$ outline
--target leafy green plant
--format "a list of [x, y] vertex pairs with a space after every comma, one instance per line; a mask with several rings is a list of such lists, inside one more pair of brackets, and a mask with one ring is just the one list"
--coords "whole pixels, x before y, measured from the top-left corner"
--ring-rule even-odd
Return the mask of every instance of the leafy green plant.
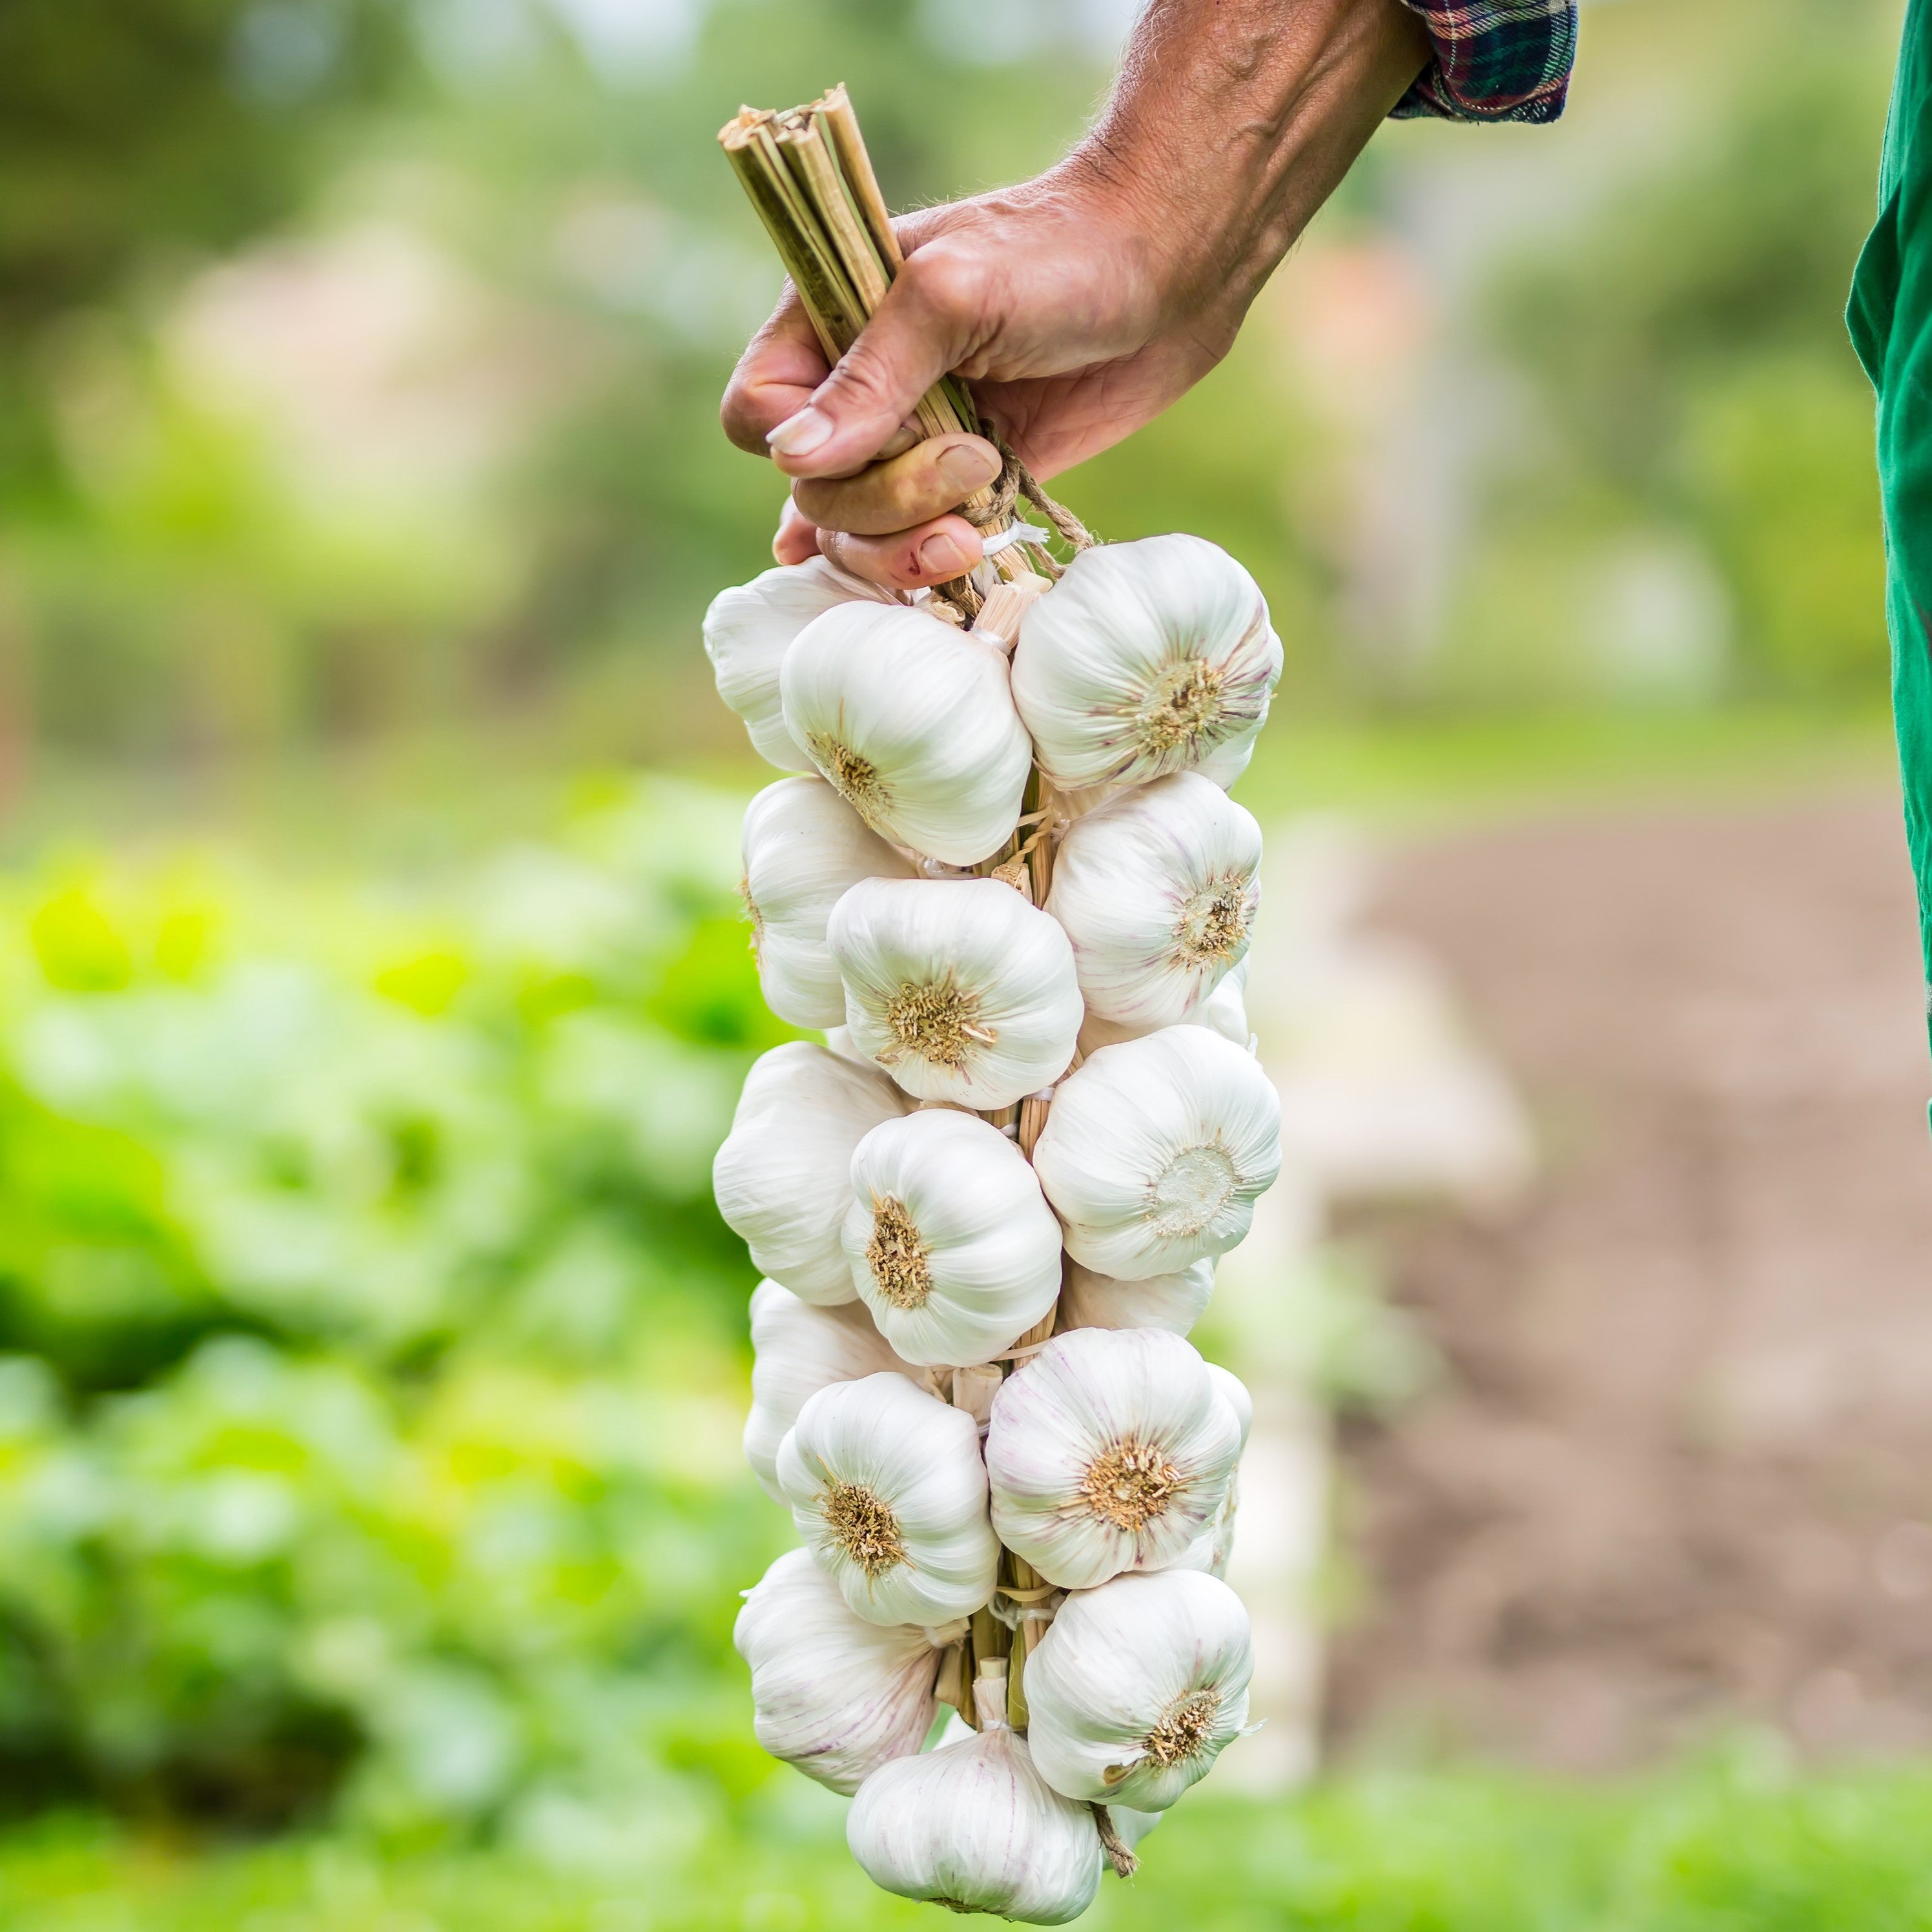
[[709, 1164], [751, 1054], [774, 1040], [730, 902], [731, 805], [672, 788], [622, 788], [550, 845], [512, 850], [440, 894], [383, 904], [352, 893], [95, 871], [14, 884], [0, 922], [0, 1755], [19, 1802], [82, 1794], [132, 1810], [279, 1821], [329, 1808], [404, 1836], [622, 1809], [664, 1780], [712, 1727], [734, 1593], [762, 1567], [774, 1526], [737, 1459], [746, 1263], [709, 1203]]

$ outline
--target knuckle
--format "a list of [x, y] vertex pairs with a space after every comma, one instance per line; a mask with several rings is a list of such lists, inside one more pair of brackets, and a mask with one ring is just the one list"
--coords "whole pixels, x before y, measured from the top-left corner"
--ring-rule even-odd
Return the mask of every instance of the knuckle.
[[902, 275], [911, 297], [931, 314], [958, 325], [977, 322], [984, 310], [989, 281], [988, 267], [980, 251], [964, 238], [941, 236], [908, 259]]
[[895, 388], [891, 368], [877, 349], [861, 340], [841, 362], [828, 386], [839, 402], [869, 415], [893, 410]]

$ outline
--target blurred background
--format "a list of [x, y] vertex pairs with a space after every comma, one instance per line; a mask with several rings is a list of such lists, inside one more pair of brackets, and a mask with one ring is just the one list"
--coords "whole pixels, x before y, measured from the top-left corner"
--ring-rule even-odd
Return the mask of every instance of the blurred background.
[[[1019, 178], [1067, 146], [1102, 94], [1134, 0], [9, 0], [0, 40], [0, 1926], [794, 1930], [916, 1922], [848, 1866], [838, 1803], [758, 1752], [729, 1631], [736, 1598], [789, 1536], [739, 1461], [751, 1272], [709, 1203], [709, 1162], [751, 1058], [788, 1034], [761, 1008], [735, 900], [737, 816], [765, 774], [712, 692], [697, 630], [710, 596], [763, 567], [781, 492], [716, 431], [716, 397], [779, 277], [712, 136], [742, 100], [784, 106], [846, 80], [895, 206]], [[1262, 580], [1288, 652], [1277, 711], [1241, 790], [1276, 850], [1250, 1005], [1288, 1114], [1291, 1174], [1202, 1333], [1261, 1396], [1239, 1577], [1263, 1627], [1267, 1729], [1169, 1824], [1093, 1923], [1390, 1929], [1932, 1926], [1932, 1312], [1922, 978], [1891, 754], [1870, 398], [1840, 320], [1873, 192], [1900, 8], [1894, 0], [1602, 0], [1586, 7], [1574, 104], [1555, 130], [1391, 125], [1264, 295], [1228, 363], [1168, 416], [1060, 485], [1106, 536], [1191, 530], [1225, 544]]]

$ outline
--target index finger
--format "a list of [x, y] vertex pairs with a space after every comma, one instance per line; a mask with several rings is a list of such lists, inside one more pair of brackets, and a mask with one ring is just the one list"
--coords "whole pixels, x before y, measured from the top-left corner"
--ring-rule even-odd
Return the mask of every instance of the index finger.
[[761, 456], [769, 454], [766, 439], [770, 431], [802, 408], [830, 373], [830, 365], [794, 288], [788, 282], [778, 307], [748, 344], [733, 372], [721, 404], [721, 422], [728, 439], [740, 448]]

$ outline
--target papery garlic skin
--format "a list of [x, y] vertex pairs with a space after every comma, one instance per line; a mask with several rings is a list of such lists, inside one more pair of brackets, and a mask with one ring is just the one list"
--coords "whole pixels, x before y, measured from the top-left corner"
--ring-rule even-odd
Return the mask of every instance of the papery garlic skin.
[[844, 571], [822, 556], [800, 564], [770, 568], [745, 585], [727, 590], [713, 600], [704, 622], [704, 640], [721, 698], [744, 722], [754, 747], [762, 757], [782, 770], [805, 772], [814, 769], [808, 752], [789, 733], [782, 716], [779, 681], [780, 665], [791, 644], [810, 622], [838, 604], [852, 602], [898, 604], [896, 593]]
[[1256, 1051], [1256, 1037], [1250, 1029], [1245, 999], [1248, 962], [1244, 958], [1234, 971], [1230, 973], [1189, 1018], [1186, 1023], [1206, 1027], [1252, 1054]]
[[1210, 1576], [1227, 1576], [1227, 1564], [1234, 1552], [1234, 1518], [1240, 1510], [1240, 1457], [1248, 1454], [1248, 1436], [1254, 1428], [1254, 1400], [1244, 1381], [1217, 1363], [1210, 1361], [1207, 1370], [1240, 1426], [1240, 1448], [1234, 1456], [1234, 1472], [1227, 1483], [1227, 1498], [1208, 1530], [1200, 1562], [1189, 1560], [1186, 1569], [1204, 1569]]
[[[1257, 1052], [1257, 1042], [1250, 1028], [1245, 1000], [1249, 962], [1244, 958], [1178, 1024], [1203, 1028], [1253, 1054]], [[1089, 1010], [1084, 1020], [1077, 1043], [1082, 1058], [1090, 1058], [1103, 1047], [1142, 1038], [1162, 1030], [1160, 1027], [1108, 1019]]]
[[1270, 626], [1265, 601], [1250, 574], [1218, 546], [1191, 536], [1172, 535], [1096, 547], [1076, 557], [1060, 581], [1025, 612], [1012, 667], [1012, 692], [1043, 772], [1055, 786], [1073, 792], [1113, 780], [1139, 783], [1174, 772], [1196, 770], [1225, 788], [1244, 770], [1282, 668], [1282, 647]]
[[1067, 1066], [1073, 1052], [1082, 1012], [1071, 949], [1058, 923], [998, 880], [868, 880], [852, 888], [835, 908], [827, 927], [829, 944], [845, 986], [847, 1025], [850, 1041], [910, 1094], [983, 1112], [1005, 1107], [1051, 1084]]
[[824, 1386], [884, 1372], [901, 1372], [919, 1384], [920, 1370], [898, 1355], [880, 1334], [860, 1301], [828, 1307], [808, 1304], [775, 1282], [765, 1280], [754, 1291], [750, 1301], [750, 1328], [754, 1354], [752, 1376], [752, 1405], [742, 1434], [746, 1456], [762, 1487], [776, 1502], [785, 1499], [776, 1478], [778, 1448], [806, 1401]]
[[1100, 1275], [1076, 1263], [1069, 1264], [1060, 1302], [1060, 1324], [1064, 1328], [1159, 1328], [1185, 1336], [1204, 1312], [1214, 1289], [1214, 1268], [1211, 1260], [1203, 1259], [1180, 1271], [1136, 1281], [1124, 1281]]
[[1091, 1903], [1099, 1886], [1102, 1852], [1091, 1810], [1052, 1790], [1035, 1768], [1027, 1742], [1006, 1724], [1004, 1678], [975, 1685], [982, 1727], [978, 1733], [919, 1756], [899, 1759], [884, 1766], [862, 1785], [848, 1816], [848, 1842], [854, 1856], [876, 1885], [900, 1896], [940, 1904], [958, 1912], [982, 1912], [1027, 1924], [1062, 1924], [1078, 1917]]
[[884, 1123], [860, 1142], [850, 1165], [854, 1204], [844, 1222], [843, 1242], [858, 1293], [880, 1332], [905, 1360], [927, 1366], [969, 1366], [994, 1360], [1052, 1310], [1060, 1290], [1061, 1251], [1059, 1226], [1024, 1155], [999, 1130], [972, 1114], [935, 1108]]
[[831, 1028], [843, 1022], [844, 991], [824, 937], [832, 908], [851, 886], [868, 877], [915, 877], [916, 864], [871, 830], [829, 785], [814, 776], [782, 779], [757, 794], [747, 809], [742, 836], [742, 898], [750, 919], [761, 989], [767, 1006], [782, 1018], [799, 1027]]
[[1236, 1593], [1215, 1578], [1183, 1569], [1152, 1575], [1126, 1575], [1067, 1598], [1029, 1659], [1025, 1674], [1030, 1743], [1036, 1768], [1052, 1787], [1070, 1798], [1164, 1811], [1208, 1772], [1222, 1749], [1245, 1727], [1254, 1658], [1249, 1617]]
[[940, 1654], [917, 1626], [875, 1624], [854, 1616], [834, 1583], [802, 1549], [780, 1556], [746, 1597], [734, 1628], [734, 1645], [751, 1670], [756, 1736], [764, 1749], [836, 1792], [850, 1796], [880, 1764], [918, 1754], [938, 1710], [934, 1693]]
[[1198, 772], [1179, 772], [1126, 794], [1073, 822], [1057, 850], [1046, 910], [1064, 926], [1073, 949], [1079, 986], [1089, 1016], [1147, 1028], [1184, 1022], [1246, 956], [1258, 904], [1262, 836], [1254, 817]]
[[1089, 1589], [1126, 1570], [1163, 1569], [1180, 1560], [1216, 1517], [1226, 1497], [1239, 1450], [1239, 1422], [1198, 1354], [1183, 1338], [1161, 1329], [1086, 1329], [1060, 1334], [1004, 1383], [994, 1399], [986, 1448], [993, 1526], [1002, 1544], [1033, 1565], [1051, 1585], [1071, 1590]]
[[713, 1163], [714, 1192], [722, 1219], [746, 1241], [759, 1270], [803, 1299], [825, 1306], [850, 1301], [856, 1294], [839, 1236], [850, 1202], [850, 1166], [852, 1151], [871, 1128], [904, 1112], [906, 1102], [891, 1080], [809, 1042], [793, 1042], [772, 1049], [754, 1063], [746, 1081], [731, 1128]]
[[1066, 1248], [1075, 1260], [1104, 1274], [1126, 1280], [1179, 1270], [1202, 1258], [1220, 1256], [1246, 1236], [1256, 1198], [1276, 1180], [1280, 1166], [1279, 1097], [1256, 1058], [1218, 1035], [1197, 1026], [1178, 1026], [1098, 1051], [1060, 1083], [1034, 1156], [1036, 1172], [1063, 1226]]
[[1244, 1453], [1252, 1429], [1254, 1413], [1252, 1395], [1244, 1383], [1232, 1372], [1219, 1364], [1208, 1361], [1204, 1364], [1211, 1382], [1236, 1418], [1238, 1430], [1237, 1456]]
[[972, 1418], [918, 1388], [900, 1374], [884, 1373], [827, 1386], [808, 1400], [778, 1451], [776, 1473], [802, 1538], [856, 1614], [870, 1622], [938, 1625], [973, 1613], [991, 1597], [999, 1551], [986, 1513], [986, 1477]]
[[1006, 663], [999, 651], [918, 610], [848, 604], [831, 610], [807, 626], [785, 656], [780, 677], [785, 724], [821, 774], [881, 836], [932, 858], [969, 866], [994, 854], [1013, 832], [1033, 758], [1012, 700]]

